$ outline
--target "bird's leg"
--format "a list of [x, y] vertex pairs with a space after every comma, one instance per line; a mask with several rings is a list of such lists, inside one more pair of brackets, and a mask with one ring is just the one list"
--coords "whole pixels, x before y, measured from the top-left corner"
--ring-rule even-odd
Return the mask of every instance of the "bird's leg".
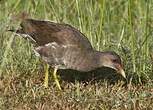
[[45, 67], [45, 75], [44, 84], [45, 88], [48, 88], [48, 77], [49, 69], [49, 65], [47, 64], [43, 67]]
[[57, 72], [58, 68], [56, 66], [54, 69], [53, 76], [57, 86], [59, 89], [60, 90], [62, 90], [61, 87], [59, 83], [59, 81], [57, 77]]

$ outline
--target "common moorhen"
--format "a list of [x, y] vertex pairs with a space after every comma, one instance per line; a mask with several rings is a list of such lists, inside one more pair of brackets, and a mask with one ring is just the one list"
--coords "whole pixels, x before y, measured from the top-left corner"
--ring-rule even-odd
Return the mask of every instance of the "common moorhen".
[[[56, 73], [58, 69], [73, 69], [79, 71], [86, 72], [102, 67], [108, 67], [114, 69], [125, 78], [126, 77], [123, 68], [121, 59], [119, 55], [112, 51], [108, 51], [104, 52], [96, 51], [91, 45], [91, 44], [85, 35], [83, 34], [78, 30], [70, 25], [66, 24], [54, 23], [55, 22], [37, 20], [31, 19], [24, 19], [21, 24], [21, 28], [17, 30], [9, 30], [15, 32], [31, 40], [34, 45], [34, 49], [37, 54], [48, 64], [52, 67], [54, 68], [54, 70], [53, 74], [57, 85], [59, 89], [61, 89], [60, 85], [58, 79], [57, 81]], [[45, 86], [48, 86], [48, 65], [46, 70], [45, 77]]]

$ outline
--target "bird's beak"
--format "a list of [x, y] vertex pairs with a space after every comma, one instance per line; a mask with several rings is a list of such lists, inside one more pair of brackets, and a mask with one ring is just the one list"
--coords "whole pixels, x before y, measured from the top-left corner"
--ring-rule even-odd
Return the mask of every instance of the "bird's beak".
[[118, 71], [125, 79], [126, 77], [126, 76], [124, 71], [121, 67], [120, 70]]
[[116, 66], [112, 65], [114, 66], [106, 65], [103, 66], [111, 68], [115, 70], [116, 70], [117, 73], [121, 75], [126, 79], [126, 77], [125, 73], [123, 69], [123, 66], [119, 64]]
[[117, 72], [118, 73], [124, 77], [126, 79], [125, 71], [123, 70], [123, 66], [121, 65], [117, 65], [116, 68], [114, 68]]

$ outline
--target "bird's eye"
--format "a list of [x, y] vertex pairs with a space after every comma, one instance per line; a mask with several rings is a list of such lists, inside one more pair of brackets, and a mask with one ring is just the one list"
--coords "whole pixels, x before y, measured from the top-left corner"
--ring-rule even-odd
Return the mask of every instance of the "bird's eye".
[[118, 62], [118, 60], [116, 59], [111, 60], [114, 62]]

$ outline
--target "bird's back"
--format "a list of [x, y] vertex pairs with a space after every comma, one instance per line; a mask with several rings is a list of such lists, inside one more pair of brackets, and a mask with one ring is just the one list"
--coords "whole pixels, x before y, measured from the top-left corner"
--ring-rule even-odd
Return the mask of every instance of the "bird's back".
[[39, 46], [44, 45], [48, 43], [55, 42], [59, 44], [66, 45], [76, 45], [81, 48], [86, 49], [92, 49], [92, 47], [88, 39], [78, 30], [71, 26], [67, 24], [54, 23], [54, 22], [47, 21], [43, 21], [31, 19], [26, 19], [22, 21], [21, 25], [21, 29], [17, 30], [17, 33], [26, 34], [33, 38], [38, 45]]

